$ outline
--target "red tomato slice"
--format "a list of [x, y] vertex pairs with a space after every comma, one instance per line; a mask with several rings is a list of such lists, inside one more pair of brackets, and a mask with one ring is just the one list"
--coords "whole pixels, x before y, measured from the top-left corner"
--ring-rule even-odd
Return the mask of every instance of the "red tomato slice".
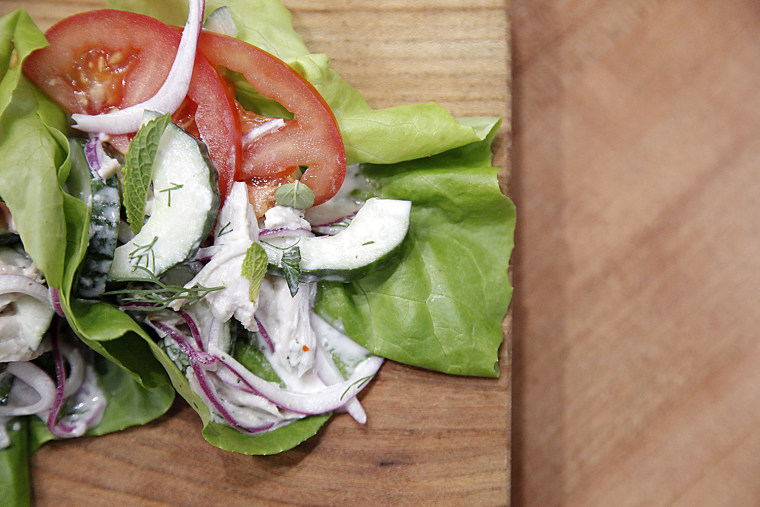
[[33, 53], [25, 60], [24, 71], [30, 79], [69, 113], [95, 114], [135, 104], [150, 98], [161, 86], [173, 61], [172, 48], [176, 46], [177, 35], [162, 23], [154, 19], [126, 12], [109, 10], [95, 10], [66, 18], [50, 28], [45, 34], [51, 45]]
[[[152, 97], [163, 83], [174, 59], [180, 39], [179, 32], [152, 18], [134, 13], [106, 9], [82, 13], [66, 18], [53, 26], [45, 34], [51, 45], [31, 54], [24, 63], [25, 74], [68, 113], [96, 114], [133, 105]], [[210, 157], [218, 170], [220, 193], [223, 201], [229, 192], [240, 160], [240, 125], [234, 102], [224, 81], [200, 53], [196, 57], [192, 79], [185, 104], [174, 116], [175, 123], [188, 122], [208, 147]], [[190, 118], [186, 118], [186, 111], [193, 111]], [[119, 139], [122, 148], [126, 139]]]
[[241, 181], [264, 177], [273, 179], [289, 175], [300, 166], [309, 166], [300, 180], [315, 192], [315, 205], [325, 202], [338, 191], [345, 177], [346, 165], [345, 152], [339, 129], [331, 109], [311, 84], [285, 63], [261, 49], [228, 36], [203, 31], [199, 43], [200, 50], [213, 65], [225, 67], [241, 74], [262, 95], [278, 102], [294, 115], [294, 119], [285, 121], [284, 126], [243, 147], [243, 158], [235, 179]]

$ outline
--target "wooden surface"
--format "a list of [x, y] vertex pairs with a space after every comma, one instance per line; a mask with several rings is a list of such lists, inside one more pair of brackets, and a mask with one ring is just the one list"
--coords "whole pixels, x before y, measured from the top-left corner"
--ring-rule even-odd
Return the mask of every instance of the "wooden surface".
[[[334, 418], [318, 436], [292, 451], [269, 457], [247, 457], [218, 450], [202, 441], [199, 418], [181, 402], [158, 422], [110, 436], [55, 443], [45, 446], [33, 459], [34, 496], [36, 504], [203, 505], [215, 504], [424, 505], [503, 505], [509, 501], [510, 467], [509, 435], [510, 395], [509, 342], [501, 350], [502, 377], [497, 380], [456, 378], [387, 363], [363, 399], [370, 422], [363, 428], [345, 416]], [[506, 169], [509, 143], [509, 24], [505, 1], [481, 0], [463, 5], [457, 0], [355, 1], [285, 0], [294, 13], [294, 23], [313, 51], [330, 54], [335, 68], [376, 107], [436, 100], [458, 115], [500, 115], [507, 120], [496, 142], [496, 164]], [[24, 6], [43, 27], [70, 13], [100, 6], [99, 1], [2, 1], [0, 14]]]
[[514, 86], [513, 191], [518, 210], [518, 232], [514, 274], [517, 288], [514, 310], [513, 497], [516, 505], [623, 506], [630, 505], [739, 506], [760, 504], [760, 188], [760, 3], [753, 0], [595, 1], [515, 0], [513, 7]]

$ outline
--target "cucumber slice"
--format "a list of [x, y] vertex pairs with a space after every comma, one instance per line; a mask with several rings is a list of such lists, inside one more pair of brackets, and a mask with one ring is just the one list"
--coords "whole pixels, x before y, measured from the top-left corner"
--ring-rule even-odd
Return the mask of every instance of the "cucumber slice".
[[186, 259], [196, 250], [209, 233], [215, 220], [219, 205], [216, 171], [208, 156], [204, 145], [175, 125], [170, 123], [162, 135], [154, 164], [153, 179], [154, 202], [151, 215], [137, 235], [128, 242], [116, 249], [109, 277], [114, 280], [141, 279], [149, 280]]
[[216, 9], [209, 15], [208, 15], [204, 24], [204, 29], [233, 37], [237, 37], [238, 33], [237, 27], [227, 6], [223, 6]]
[[[54, 314], [52, 307], [31, 296], [10, 293], [3, 296], [3, 308], [0, 314], [0, 363], [15, 361], [28, 361], [40, 355], [45, 350], [42, 346], [43, 338], [49, 327]], [[26, 254], [11, 248], [0, 247], [0, 272], [5, 274], [20, 275], [36, 279], [38, 273], [34, 267], [32, 261]]]
[[90, 183], [91, 193], [91, 219], [89, 232], [90, 236], [86, 255], [79, 268], [76, 292], [79, 297], [91, 299], [100, 296], [105, 290], [106, 283], [112, 263], [117, 242], [119, 223], [120, 202], [118, 186], [118, 178], [114, 175], [104, 181], [96, 176], [92, 178]]
[[283, 254], [289, 249], [298, 247], [300, 251], [300, 270], [299, 281], [306, 282], [322, 280], [341, 281], [355, 280], [381, 267], [394, 256], [406, 235], [409, 227], [411, 205], [410, 201], [371, 198], [365, 203], [345, 230], [333, 236], [326, 236], [306, 238], [280, 237], [261, 242], [268, 256], [269, 271], [278, 274], [284, 274], [287, 268], [283, 264]]

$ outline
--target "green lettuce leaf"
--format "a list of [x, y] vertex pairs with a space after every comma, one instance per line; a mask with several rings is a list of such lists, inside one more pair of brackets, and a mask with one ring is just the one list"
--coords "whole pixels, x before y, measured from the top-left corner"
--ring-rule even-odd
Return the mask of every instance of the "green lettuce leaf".
[[[95, 357], [95, 367], [99, 377], [99, 384], [105, 395], [107, 402], [101, 423], [85, 432], [89, 436], [102, 435], [122, 430], [132, 426], [145, 424], [164, 414], [170, 407], [174, 399], [174, 391], [171, 385], [165, 384], [149, 390], [144, 388], [126, 371], [112, 362], [102, 357]], [[35, 451], [45, 443], [56, 438], [50, 432], [45, 422], [36, 417], [31, 417], [29, 423], [29, 443], [31, 452]]]
[[21, 73], [21, 65], [30, 52], [48, 44], [25, 11], [16, 11], [0, 19], [0, 70], [4, 70], [0, 83], [0, 159], [4, 161], [0, 166], [0, 196], [10, 209], [26, 250], [33, 258], [52, 286], [60, 288], [63, 283], [64, 260], [60, 253], [65, 251], [66, 244], [65, 219], [61, 211], [63, 199], [58, 176], [67, 172], [68, 152], [55, 128], [65, 129], [65, 118], [62, 113], [55, 114], [56, 107], [38, 91]]
[[[105, 326], [113, 334], [113, 327], [94, 324], [86, 318], [93, 313], [73, 317], [70, 301], [72, 283], [87, 246], [89, 226], [89, 208], [83, 201], [89, 194], [89, 169], [71, 166], [66, 115], [22, 75], [21, 65], [30, 52], [47, 44], [43, 35], [24, 11], [16, 11], [0, 19], [0, 160], [0, 195], [12, 213], [24, 247], [51, 286], [59, 289], [63, 308], [86, 342], [100, 348], [104, 355], [115, 359], [130, 370], [104, 362], [102, 382], [109, 400], [109, 406], [100, 425], [92, 430], [91, 434], [101, 434], [152, 420], [167, 411], [175, 395], [165, 373], [156, 363], [143, 336], [134, 333], [126, 338], [113, 339], [108, 333], [99, 334]], [[0, 505], [29, 504], [28, 455], [51, 436], [42, 421], [31, 418], [18, 418], [11, 423], [12, 445], [0, 452]], [[100, 339], [111, 340], [99, 347]], [[111, 308], [122, 317], [129, 318]]]
[[[512, 293], [507, 274], [515, 220], [514, 205], [499, 191], [495, 168], [491, 167], [490, 143], [500, 121], [493, 118], [455, 119], [438, 104], [428, 103], [375, 110], [329, 66], [328, 56], [310, 53], [292, 26], [291, 13], [277, 0], [209, 0], [206, 5], [207, 14], [222, 5], [229, 7], [239, 31], [238, 37], [279, 57], [308, 79], [331, 106], [341, 130], [349, 163], [362, 163], [364, 174], [377, 183], [374, 196], [413, 200], [412, 222], [409, 236], [404, 243], [400, 263], [352, 284], [322, 283], [318, 291], [317, 311], [360, 343], [385, 357], [441, 371], [464, 375], [497, 376], [497, 351], [503, 339], [501, 327]], [[156, 344], [150, 345], [180, 394], [195, 408], [204, 423], [203, 437], [218, 447], [248, 454], [265, 454], [287, 449], [313, 434], [326, 418], [309, 418], [271, 433], [252, 437], [210, 421], [209, 411], [192, 391], [183, 375]], [[188, 10], [183, 0], [109, 0], [108, 6], [148, 14], [170, 24], [183, 25]], [[288, 115], [237, 77], [238, 98], [246, 107], [268, 114]]]
[[27, 417], [21, 417], [11, 420], [8, 424], [8, 432], [11, 442], [9, 447], [0, 452], [0, 505], [9, 506], [25, 506], [31, 504], [31, 497], [29, 463], [30, 450], [28, 425], [29, 421]]
[[315, 310], [373, 353], [404, 363], [453, 374], [497, 377], [498, 349], [503, 340], [502, 323], [508, 308], [512, 291], [508, 276], [509, 257], [513, 244], [515, 212], [511, 201], [500, 192], [496, 179], [497, 169], [491, 168], [490, 138], [434, 157], [386, 166], [367, 165], [362, 168], [364, 175], [374, 182], [372, 195], [384, 198], [413, 200], [410, 230], [402, 246], [401, 261], [355, 282], [346, 284], [327, 282], [321, 284]]
[[[310, 416], [275, 430], [255, 435], [243, 433], [225, 425], [212, 421], [209, 410], [199, 396], [193, 392], [186, 378], [159, 345], [152, 342], [153, 352], [168, 373], [176, 390], [200, 416], [203, 424], [202, 436], [211, 444], [225, 450], [251, 455], [265, 455], [276, 454], [291, 449], [317, 433], [318, 429], [329, 419], [330, 414], [315, 416]], [[240, 356], [241, 362], [246, 367], [245, 356]]]

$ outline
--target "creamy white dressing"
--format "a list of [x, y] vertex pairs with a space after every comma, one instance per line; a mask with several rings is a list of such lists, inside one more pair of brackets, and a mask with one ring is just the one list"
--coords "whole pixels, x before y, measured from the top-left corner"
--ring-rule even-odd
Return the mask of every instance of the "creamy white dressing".
[[[211, 292], [205, 298], [215, 318], [225, 322], [234, 316], [240, 322], [250, 331], [258, 330], [254, 316], [258, 302], [253, 302], [248, 298], [250, 285], [247, 278], [241, 275], [243, 262], [248, 250], [254, 241], [258, 241], [258, 226], [253, 209], [249, 202], [245, 183], [236, 182], [219, 214], [214, 237], [215, 255], [186, 286], [191, 288], [200, 284], [208, 288], [224, 286], [223, 289]], [[171, 308], [178, 309], [184, 303], [181, 299], [173, 304]]]
[[[259, 224], [248, 201], [247, 191], [243, 183], [235, 183], [218, 217], [213, 246], [207, 249], [212, 258], [186, 286], [224, 287], [205, 296], [201, 302], [190, 305], [180, 300], [171, 305], [174, 310], [181, 308], [188, 312], [198, 327], [203, 341], [202, 352], [230, 362], [229, 319], [236, 318], [248, 331], [260, 333], [259, 348], [288, 392], [317, 395], [331, 385], [349, 381], [340, 370], [351, 372], [373, 355], [315, 314], [312, 309], [316, 292], [316, 283], [300, 283], [295, 296], [291, 295], [286, 278], [266, 274], [261, 284], [256, 302], [252, 303], [248, 298], [249, 282], [242, 274], [242, 262], [250, 246], [259, 239]], [[277, 427], [304, 416], [279, 407], [274, 402], [248, 389], [234, 370], [217, 360], [184, 368], [190, 387], [207, 404], [213, 421], [230, 425], [230, 418], [243, 428]], [[290, 207], [276, 206], [267, 211], [260, 225], [262, 230], [312, 231], [311, 223], [327, 223], [341, 218], [352, 217], [362, 205], [351, 193], [367, 188], [367, 181], [355, 166], [350, 168], [340, 192], [327, 203], [304, 212]], [[354, 396], [347, 396], [345, 408], [360, 422], [366, 421], [366, 415]], [[197, 344], [181, 321], [175, 317], [165, 317], [165, 322], [185, 335], [187, 344], [195, 348]], [[167, 351], [174, 362], [182, 369], [184, 363], [177, 346], [169, 346]], [[172, 337], [157, 329], [167, 344], [175, 343]], [[356, 389], [356, 385], [349, 385], [347, 389]]]
[[359, 165], [349, 165], [346, 170], [346, 176], [338, 193], [326, 202], [320, 205], [312, 207], [306, 210], [305, 215], [306, 219], [314, 226], [322, 226], [326, 224], [330, 224], [345, 217], [349, 217], [354, 214], [360, 209], [363, 203], [355, 194], [368, 189], [370, 185], [370, 181], [361, 173]]
[[347, 337], [339, 327], [331, 325], [318, 315], [312, 311], [310, 314], [310, 323], [315, 332], [320, 338], [320, 345], [333, 356], [338, 358], [344, 365], [350, 369], [354, 368], [362, 361], [371, 355], [371, 352]]
[[260, 304], [257, 316], [274, 345], [275, 354], [266, 353], [273, 367], [283, 381], [293, 390], [308, 392], [315, 388], [321, 387], [319, 380], [305, 374], [312, 372], [314, 364], [316, 347], [316, 336], [310, 324], [309, 315], [316, 292], [316, 284], [301, 283], [295, 296], [291, 296], [287, 283], [284, 278], [269, 275], [263, 280], [260, 292]]
[[264, 229], [290, 229], [288, 230], [302, 229], [311, 230], [311, 226], [309, 222], [304, 219], [304, 212], [291, 207], [278, 205], [271, 208], [265, 212], [264, 223]]
[[[54, 312], [52, 307], [30, 296], [14, 293], [0, 294], [0, 362], [21, 361], [28, 361], [40, 355], [44, 350], [42, 340], [51, 322]], [[41, 284], [44, 280], [29, 257], [11, 248], [0, 248], [0, 274], [21, 275]]]

